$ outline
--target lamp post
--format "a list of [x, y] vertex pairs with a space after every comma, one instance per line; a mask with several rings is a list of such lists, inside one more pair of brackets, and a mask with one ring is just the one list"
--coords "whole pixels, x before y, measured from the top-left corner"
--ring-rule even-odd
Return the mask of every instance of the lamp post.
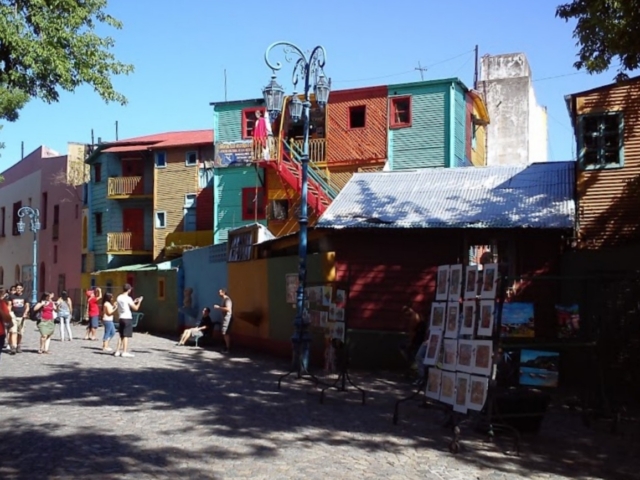
[[39, 219], [39, 210], [26, 206], [19, 209], [17, 213], [19, 220], [17, 224], [17, 229], [20, 235], [25, 232], [25, 223], [23, 220], [24, 217], [29, 217], [30, 221], [30, 229], [33, 233], [33, 253], [32, 276], [32, 305], [37, 304], [37, 252], [38, 240], [37, 233], [41, 227]]
[[[304, 301], [307, 271], [308, 191], [309, 138], [310, 130], [311, 88], [315, 94], [316, 103], [321, 109], [327, 105], [330, 89], [330, 81], [325, 78], [324, 69], [326, 54], [324, 47], [316, 46], [308, 56], [297, 46], [289, 42], [279, 41], [270, 45], [265, 52], [265, 62], [273, 72], [270, 83], [263, 89], [264, 101], [271, 120], [275, 121], [282, 111], [284, 100], [284, 89], [276, 82], [276, 72], [282, 68], [281, 62], [272, 63], [269, 58], [270, 51], [277, 47], [283, 47], [285, 58], [289, 63], [296, 58], [292, 76], [294, 90], [288, 105], [289, 114], [294, 123], [303, 120], [303, 149], [301, 159], [301, 193], [299, 221], [299, 249], [298, 284], [294, 332], [292, 337], [293, 359], [292, 370], [279, 379], [278, 386], [283, 378], [295, 371], [299, 379], [308, 370], [309, 354], [311, 338], [308, 329], [307, 322], [304, 318]], [[297, 87], [300, 80], [303, 81], [303, 102], [298, 98]]]

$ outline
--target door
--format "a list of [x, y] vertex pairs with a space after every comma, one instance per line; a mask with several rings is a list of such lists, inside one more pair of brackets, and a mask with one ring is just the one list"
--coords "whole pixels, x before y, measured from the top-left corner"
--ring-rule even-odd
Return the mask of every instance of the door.
[[131, 194], [136, 195], [142, 195], [144, 192], [144, 165], [142, 160], [132, 159], [126, 159], [122, 161], [122, 177], [140, 177], [140, 181], [133, 185], [132, 184], [132, 189]]
[[136, 208], [123, 209], [123, 232], [131, 234], [130, 249], [136, 251], [140, 251], [144, 250], [144, 210]]

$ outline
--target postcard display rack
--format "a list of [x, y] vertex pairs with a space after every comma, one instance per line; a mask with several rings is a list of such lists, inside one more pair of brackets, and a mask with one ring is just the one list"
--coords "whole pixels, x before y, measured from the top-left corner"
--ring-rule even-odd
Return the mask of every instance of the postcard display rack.
[[313, 329], [322, 331], [324, 340], [324, 374], [338, 373], [337, 379], [331, 384], [326, 384], [321, 390], [320, 403], [324, 402], [325, 391], [332, 388], [342, 392], [346, 392], [348, 383], [361, 394], [361, 404], [365, 404], [365, 391], [353, 383], [349, 374], [348, 329], [347, 306], [349, 291], [346, 285], [335, 282], [331, 283], [311, 284], [306, 287], [303, 314], [303, 321], [307, 322]]
[[487, 432], [491, 438], [495, 429], [506, 430], [518, 435], [516, 430], [507, 425], [496, 425], [491, 422], [491, 407], [485, 409], [485, 404], [491, 405], [491, 385], [496, 375], [496, 365], [494, 361], [494, 353], [497, 349], [495, 330], [496, 324], [496, 301], [498, 281], [498, 264], [486, 264], [481, 271], [475, 266], [458, 265], [438, 266], [435, 301], [432, 303], [426, 352], [424, 359], [426, 374], [415, 395], [396, 401], [393, 422], [397, 424], [399, 404], [424, 393], [427, 404], [437, 405], [449, 413], [448, 423], [453, 425], [455, 437], [449, 448], [454, 452], [458, 451], [461, 420], [466, 414], [476, 412], [475, 419], [487, 414], [488, 425]]

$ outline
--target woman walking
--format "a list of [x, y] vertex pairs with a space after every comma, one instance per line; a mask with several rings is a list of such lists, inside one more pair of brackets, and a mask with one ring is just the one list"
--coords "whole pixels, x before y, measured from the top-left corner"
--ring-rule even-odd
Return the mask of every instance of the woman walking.
[[109, 346], [109, 342], [115, 335], [116, 331], [115, 329], [113, 316], [117, 308], [113, 303], [113, 295], [110, 293], [105, 293], [103, 304], [102, 319], [104, 327], [103, 345], [102, 348], [104, 352], [112, 352], [113, 350]]
[[49, 347], [52, 336], [55, 330], [54, 320], [56, 308], [56, 304], [51, 300], [52, 294], [48, 292], [44, 292], [41, 297], [40, 301], [35, 306], [33, 310], [40, 313], [40, 319], [38, 323], [38, 329], [41, 335], [40, 342], [39, 354], [49, 354]]
[[56, 303], [58, 314], [60, 321], [60, 340], [63, 341], [65, 340], [65, 332], [69, 333], [68, 334], [68, 340], [71, 341], [72, 339], [72, 333], [70, 324], [71, 320], [72, 302], [68, 295], [67, 291], [62, 291]]

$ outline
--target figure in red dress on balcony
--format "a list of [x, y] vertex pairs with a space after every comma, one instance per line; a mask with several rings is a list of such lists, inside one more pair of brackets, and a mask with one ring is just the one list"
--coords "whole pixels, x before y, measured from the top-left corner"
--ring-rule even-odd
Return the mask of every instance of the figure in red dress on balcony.
[[269, 147], [272, 142], [272, 131], [270, 123], [262, 114], [262, 112], [258, 110], [256, 113], [256, 120], [253, 133], [254, 151], [258, 153], [262, 158], [260, 159], [269, 160], [270, 158], [270, 149]]

